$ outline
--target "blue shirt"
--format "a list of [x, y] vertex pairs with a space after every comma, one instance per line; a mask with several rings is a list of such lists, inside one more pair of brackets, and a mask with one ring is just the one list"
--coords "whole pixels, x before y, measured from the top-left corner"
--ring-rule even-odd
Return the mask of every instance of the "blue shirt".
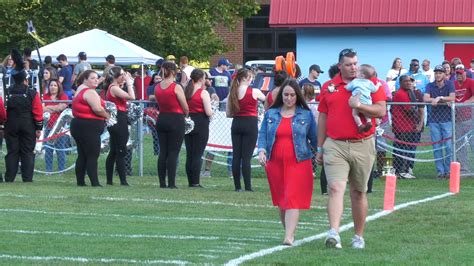
[[[416, 89], [418, 89], [423, 93], [425, 93], [426, 89], [426, 87], [428, 84], [429, 83], [429, 79], [424, 75], [423, 75], [421, 71], [414, 73], [410, 71], [403, 75], [407, 75], [412, 76], [415, 80], [415, 85]], [[399, 78], [401, 77], [398, 77], [396, 81], [395, 87], [397, 91], [400, 87], [400, 85]]]
[[357, 78], [353, 80], [345, 87], [348, 91], [351, 91], [353, 96], [360, 94], [360, 101], [362, 104], [371, 105], [372, 103], [371, 93], [375, 93], [377, 90], [377, 88], [372, 81], [368, 79]]
[[304, 84], [309, 83], [313, 85], [314, 85], [315, 89], [316, 88], [319, 92], [321, 88], [321, 83], [319, 81], [315, 80], [313, 82], [311, 81], [307, 78], [304, 79], [299, 82], [299, 85], [302, 89]]
[[[317, 146], [317, 140], [316, 133], [317, 127], [316, 122], [310, 110], [304, 109], [298, 106], [292, 119], [292, 125], [293, 143], [297, 161], [299, 162], [305, 160], [311, 159], [313, 154], [310, 148], [310, 144], [315, 150]], [[282, 119], [280, 112], [282, 108], [271, 108], [265, 113], [258, 136], [258, 151], [266, 151], [267, 161], [271, 158], [272, 149], [275, 139], [276, 132]]]
[[72, 89], [72, 67], [69, 65], [67, 65], [62, 67], [58, 74], [59, 77], [63, 77], [64, 78], [62, 83], [63, 87], [63, 89], [65, 92]]
[[[451, 108], [445, 104], [435, 106], [431, 106], [431, 111], [428, 122], [440, 123], [451, 122]], [[453, 82], [449, 81], [444, 81], [444, 86], [440, 88], [436, 85], [436, 80], [435, 82], [429, 83], [426, 87], [425, 94], [429, 94], [431, 98], [435, 98], [439, 96], [447, 97], [451, 93], [455, 93], [455, 88]]]
[[232, 79], [230, 73], [227, 71], [219, 72], [216, 68], [212, 68], [209, 72], [210, 74], [214, 79], [213, 85], [220, 100], [221, 101], [225, 99], [228, 96], [229, 92], [229, 88], [231, 84]]

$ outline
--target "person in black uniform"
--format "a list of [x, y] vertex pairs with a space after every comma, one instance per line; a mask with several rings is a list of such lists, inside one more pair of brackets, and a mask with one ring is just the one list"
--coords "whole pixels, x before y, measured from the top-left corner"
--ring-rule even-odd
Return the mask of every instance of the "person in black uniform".
[[28, 88], [27, 73], [24, 68], [24, 62], [18, 50], [13, 49], [11, 55], [14, 61], [14, 68], [11, 75], [15, 84], [9, 88], [6, 94], [7, 98], [6, 110], [7, 112], [7, 121], [5, 125], [5, 137], [7, 148], [7, 154], [5, 157], [6, 168], [5, 177], [5, 182], [14, 182], [17, 173], [19, 162], [21, 162], [21, 173], [23, 182], [32, 182], [33, 178], [34, 164], [35, 156], [33, 152], [36, 144], [36, 139], [40, 136], [43, 124], [43, 110], [39, 94], [34, 90]]

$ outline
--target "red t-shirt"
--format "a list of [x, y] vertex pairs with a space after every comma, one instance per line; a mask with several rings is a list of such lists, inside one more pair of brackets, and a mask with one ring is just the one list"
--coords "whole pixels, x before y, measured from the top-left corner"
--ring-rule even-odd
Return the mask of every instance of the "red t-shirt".
[[107, 89], [106, 100], [115, 103], [116, 107], [118, 111], [126, 112], [127, 110], [127, 100], [123, 98], [117, 97], [112, 96], [111, 91], [111, 87], [113, 86], [109, 86], [108, 91]]
[[139, 76], [134, 79], [134, 83], [136, 99], [139, 100], [148, 100], [148, 96], [146, 92], [147, 90], [148, 84], [150, 84], [151, 78], [152, 77], [146, 76], [144, 78], [144, 82], [145, 86], [143, 86], [142, 80], [141, 76]]
[[[457, 81], [458, 80], [454, 81], [455, 89], [455, 97], [456, 95], [455, 102], [458, 103], [463, 103], [474, 95], [474, 80], [469, 78], [465, 78], [467, 79], [461, 84]], [[456, 121], [459, 122], [470, 120], [472, 115], [471, 114], [471, 107], [457, 107], [456, 114]]]
[[161, 83], [158, 83], [155, 87], [155, 98], [157, 102], [159, 107], [160, 113], [173, 113], [184, 114], [184, 112], [178, 100], [176, 95], [175, 90], [177, 83], [171, 83], [166, 89], [162, 89], [161, 87]]
[[[61, 113], [62, 112], [53, 112], [51, 113], [50, 114], [50, 118], [47, 125], [47, 128], [50, 129], [53, 127]], [[68, 96], [64, 93], [62, 93], [57, 100], [68, 100]], [[43, 95], [43, 100], [52, 100], [52, 99], [51, 95], [47, 93]], [[53, 106], [61, 104], [59, 103], [51, 102], [47, 102], [46, 104], [45, 102], [45, 106]]]
[[203, 89], [198, 89], [191, 98], [192, 99], [187, 100], [188, 105], [189, 109], [189, 113], [204, 113], [204, 110], [203, 101], [201, 97], [201, 95], [203, 91]]
[[238, 113], [234, 115], [236, 116], [257, 116], [257, 100], [253, 98], [253, 89], [250, 87], [248, 87], [244, 96], [239, 102], [240, 109]]
[[[392, 121], [393, 131], [398, 133], [405, 132], [415, 132], [416, 127], [420, 121], [419, 122], [419, 118], [418, 108], [424, 108], [424, 105], [392, 105], [391, 107]], [[393, 97], [393, 102], [413, 102], [410, 98], [407, 90], [400, 88]], [[414, 90], [416, 102], [423, 102], [423, 97], [419, 90]]]
[[[345, 89], [346, 84], [342, 79], [341, 75], [339, 73], [331, 80], [324, 83], [321, 92], [321, 100], [318, 108], [318, 112], [327, 114], [326, 131], [326, 135], [331, 138], [336, 140], [355, 139], [361, 139], [369, 136], [375, 133], [375, 126], [372, 127], [369, 132], [359, 133], [358, 128], [352, 116], [352, 109], [348, 103], [349, 99], [352, 95], [351, 92]], [[383, 88], [380, 86], [376, 92], [371, 94], [373, 104], [382, 101], [386, 101], [386, 96]], [[332, 92], [328, 90], [329, 85], [335, 89]], [[375, 125], [375, 118], [372, 119], [372, 124]]]
[[[83, 96], [86, 91], [90, 89], [88, 88], [83, 88], [79, 93], [79, 94], [74, 97], [72, 103], [72, 108], [73, 116], [77, 118], [87, 119], [104, 120], [105, 120], [105, 118], [97, 115], [92, 109], [90, 105], [84, 100]], [[105, 101], [101, 98], [100, 97], [101, 106], [105, 108]]]

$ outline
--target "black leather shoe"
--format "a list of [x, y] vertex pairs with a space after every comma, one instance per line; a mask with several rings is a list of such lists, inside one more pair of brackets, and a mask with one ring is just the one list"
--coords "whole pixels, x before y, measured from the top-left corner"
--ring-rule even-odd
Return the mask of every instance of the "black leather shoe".
[[198, 184], [192, 184], [194, 185], [190, 185], [190, 187], [197, 188], [204, 188], [202, 185]]
[[176, 186], [168, 186], [169, 189], [178, 189], [178, 187]]

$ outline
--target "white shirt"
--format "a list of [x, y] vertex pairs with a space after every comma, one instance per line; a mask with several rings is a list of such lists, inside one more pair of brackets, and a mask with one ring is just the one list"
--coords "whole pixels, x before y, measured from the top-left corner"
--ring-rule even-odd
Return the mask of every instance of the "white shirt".
[[429, 70], [425, 71], [422, 69], [422, 71], [421, 71], [423, 75], [425, 75], [430, 82], [434, 82], [435, 78], [434, 77], [434, 73], [433, 69], [430, 68]]
[[388, 71], [386, 79], [389, 79], [389, 81], [395, 80], [398, 77], [408, 72], [408, 70], [402, 68], [401, 71], [393, 69], [391, 69]]

